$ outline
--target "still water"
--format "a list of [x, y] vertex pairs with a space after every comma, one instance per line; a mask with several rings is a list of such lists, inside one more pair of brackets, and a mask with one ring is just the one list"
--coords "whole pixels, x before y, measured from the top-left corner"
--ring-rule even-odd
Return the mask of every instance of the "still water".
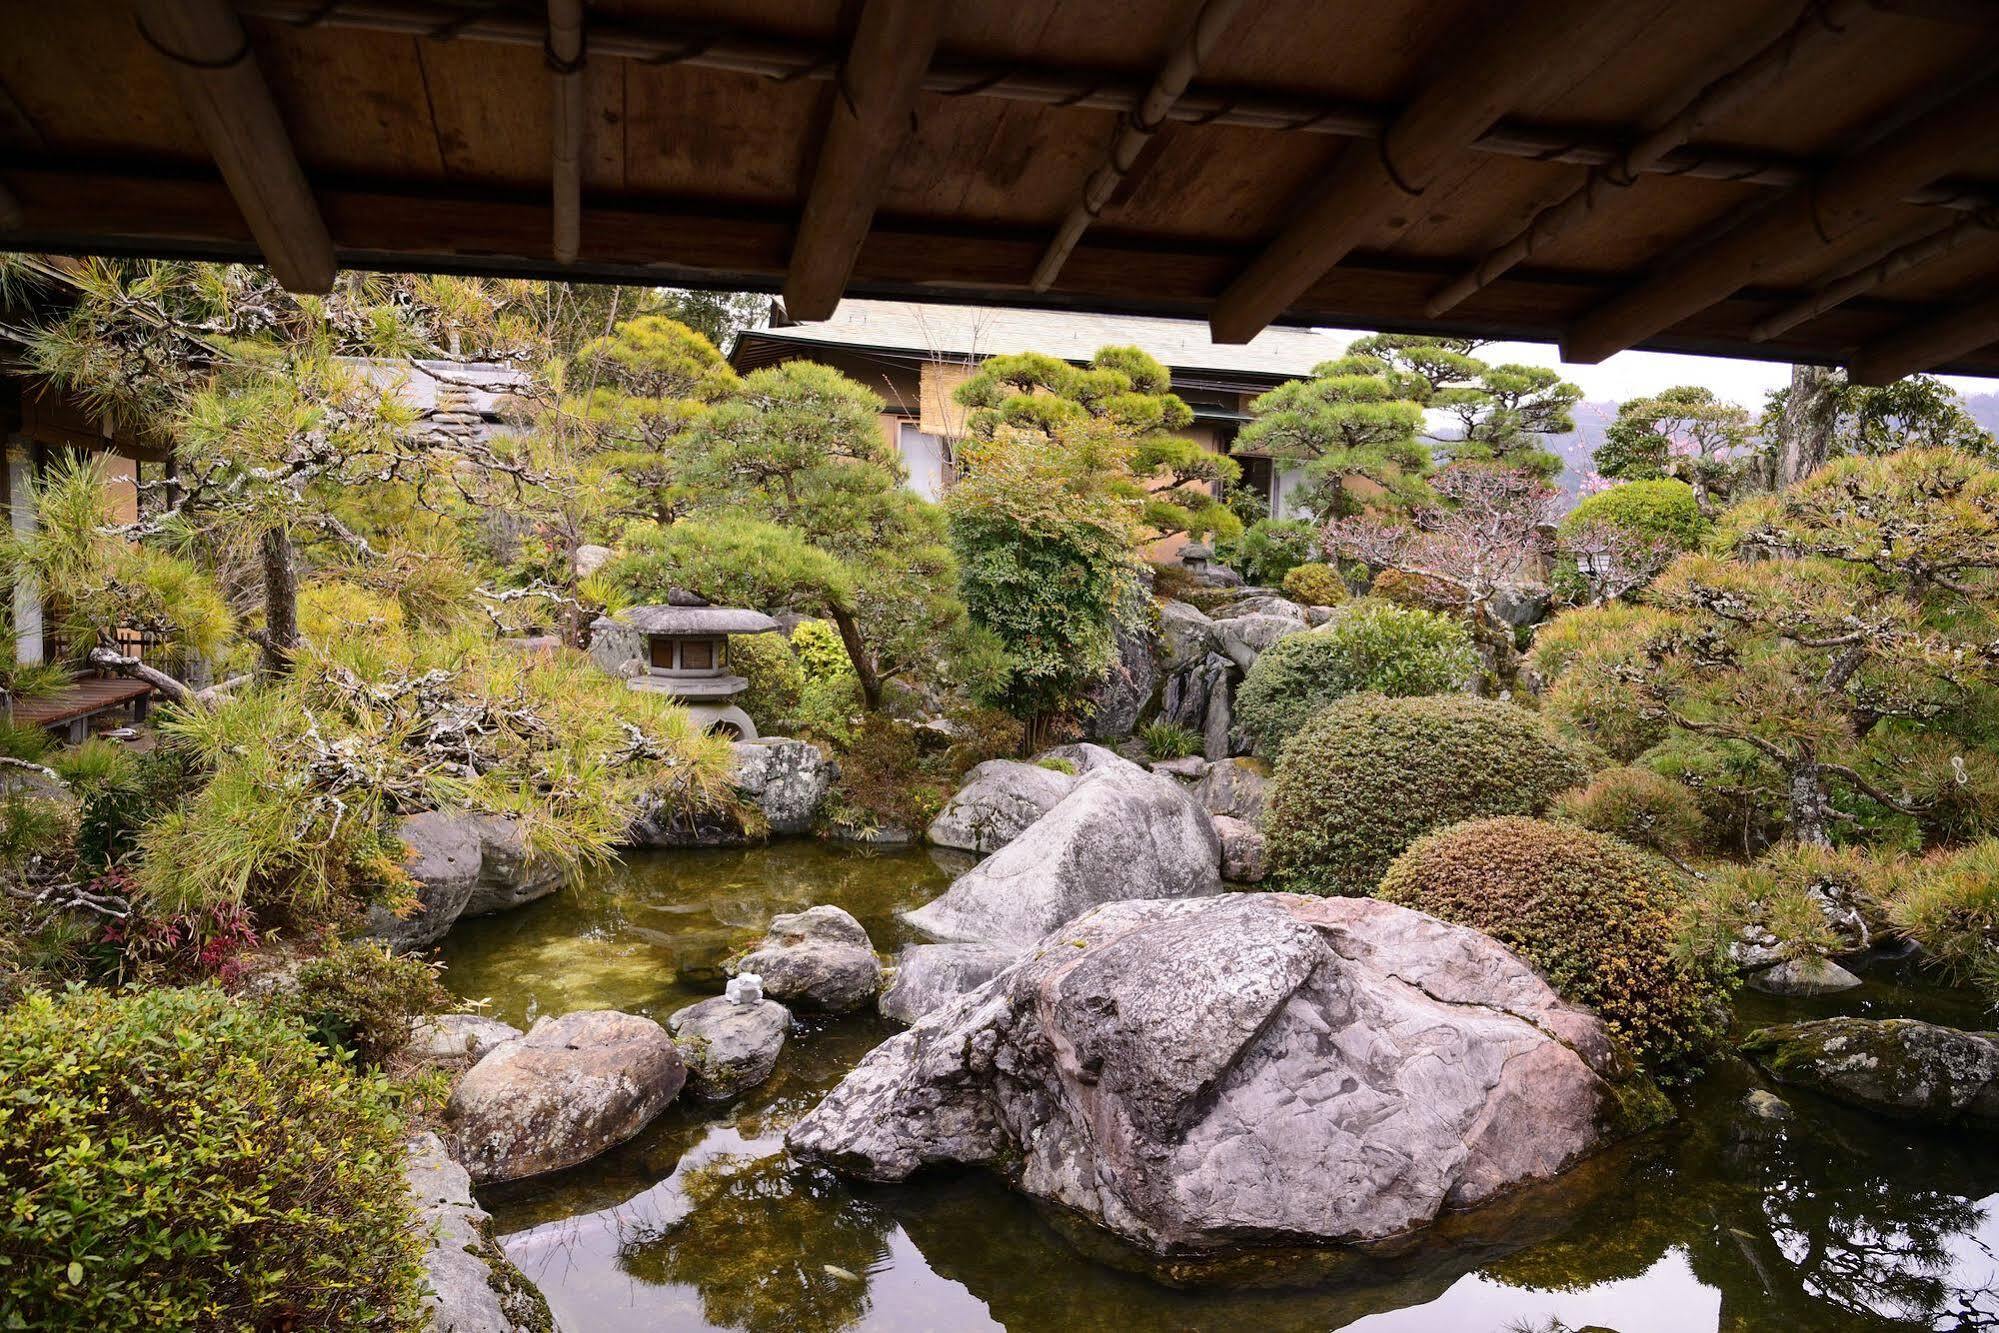
[[[1261, 1252], [1206, 1264], [1154, 1265], [1016, 1196], [984, 1173], [957, 1173], [890, 1187], [857, 1186], [785, 1159], [781, 1132], [895, 1027], [870, 1015], [806, 1023], [790, 1038], [773, 1079], [726, 1106], [680, 1101], [632, 1142], [570, 1172], [481, 1191], [509, 1254], [541, 1288], [568, 1333], [650, 1330], [1052, 1330], [1117, 1333], [1181, 1330], [1354, 1330], [1359, 1333], [1610, 1328], [1622, 1333], [1999, 1328], [1999, 1146], [1985, 1133], [1912, 1132], [1787, 1091], [1798, 1116], [1778, 1139], [1743, 1139], [1736, 1104], [1754, 1076], [1728, 1064], [1683, 1096], [1677, 1124], [1596, 1160], [1556, 1184], [1441, 1225], [1413, 1245], [1376, 1252]], [[853, 911], [885, 952], [907, 939], [894, 912], [933, 898], [964, 865], [922, 851], [866, 854], [795, 841], [760, 850], [641, 853], [582, 888], [455, 928], [445, 947], [451, 989], [516, 1025], [579, 1008], [613, 1007], [657, 1017], [721, 990], [720, 962], [759, 935], [770, 915], [828, 901]], [[1890, 972], [1850, 995], [1808, 1003], [1744, 997], [1746, 1025], [1836, 1013], [1917, 1016], [1974, 1028], [1989, 1023], [1972, 1000]]]

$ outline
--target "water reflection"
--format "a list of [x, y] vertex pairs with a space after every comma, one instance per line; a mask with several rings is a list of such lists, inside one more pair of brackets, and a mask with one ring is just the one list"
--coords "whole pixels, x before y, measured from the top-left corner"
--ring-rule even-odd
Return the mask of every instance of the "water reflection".
[[[1737, 1333], [1999, 1328], [1999, 1151], [1980, 1135], [1904, 1130], [1796, 1093], [1797, 1117], [1780, 1136], [1749, 1133], [1738, 1103], [1754, 1078], [1744, 1066], [1725, 1066], [1684, 1097], [1679, 1124], [1536, 1191], [1371, 1251], [1259, 1252], [1214, 1262], [1153, 1263], [1017, 1196], [981, 1172], [941, 1175], [897, 1187], [865, 1188], [787, 1161], [781, 1132], [893, 1028], [864, 1016], [822, 1022], [793, 1036], [773, 1080], [726, 1108], [677, 1105], [634, 1141], [573, 1172], [481, 1192], [514, 1258], [541, 1286], [571, 1333], [714, 1328], [823, 1331], [1005, 1328], [1103, 1333], [1179, 1330], [1363, 1330], [1367, 1333], [1602, 1327], [1626, 1333]], [[892, 911], [936, 893], [945, 876], [919, 855], [860, 858], [798, 845], [768, 853], [670, 854], [606, 880], [571, 904], [551, 899], [454, 941], [452, 983], [468, 994], [494, 994], [503, 1017], [589, 992], [595, 1002], [656, 1012], [709, 992], [699, 962], [757, 932], [770, 913], [830, 900], [857, 912], [885, 947], [900, 938]], [[1862, 995], [1804, 1005], [1752, 1000], [1756, 1023], [1831, 1012], [1924, 1013], [1978, 1026], [1975, 1006], [1892, 978], [1872, 978]], [[625, 949], [651, 950], [639, 967]]]

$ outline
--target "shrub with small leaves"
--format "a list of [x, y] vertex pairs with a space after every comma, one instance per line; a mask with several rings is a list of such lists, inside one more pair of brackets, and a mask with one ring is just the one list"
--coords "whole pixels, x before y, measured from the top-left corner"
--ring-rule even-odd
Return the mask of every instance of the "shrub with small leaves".
[[1782, 771], [1766, 756], [1744, 742], [1689, 733], [1676, 733], [1641, 754], [1635, 763], [1688, 789], [1700, 807], [1706, 834], [1705, 851], [1746, 858], [1755, 856], [1781, 834], [1787, 799]]
[[283, 1003], [329, 1051], [350, 1051], [364, 1067], [376, 1067], [407, 1045], [416, 1020], [443, 1010], [451, 1000], [438, 979], [439, 966], [413, 956], [394, 954], [378, 941], [363, 939], [351, 941], [330, 940], [324, 953], [304, 964], [297, 973], [297, 987]]
[[1203, 751], [1203, 739], [1199, 734], [1185, 727], [1166, 722], [1152, 722], [1141, 729], [1140, 737], [1149, 755], [1156, 760], [1170, 760], [1200, 755]]
[[804, 672], [788, 641], [781, 634], [733, 635], [727, 643], [729, 670], [745, 679], [747, 687], [738, 702], [762, 734], [777, 734], [794, 718], [804, 686]]
[[1700, 845], [1706, 832], [1699, 804], [1685, 787], [1646, 769], [1619, 767], [1597, 772], [1586, 785], [1561, 794], [1554, 809], [1561, 818], [1593, 830], [1615, 836], [1635, 845], [1677, 859], [1687, 855]]
[[1308, 606], [1335, 606], [1348, 599], [1348, 590], [1344, 580], [1333, 566], [1317, 561], [1295, 566], [1284, 575], [1281, 585], [1282, 590], [1288, 598]]
[[1490, 934], [1539, 969], [1562, 996], [1596, 1010], [1617, 1042], [1644, 1068], [1668, 1078], [1691, 1075], [1714, 1050], [1728, 1030], [1725, 971], [1707, 957], [1680, 950], [1678, 923], [1689, 883], [1663, 863], [1616, 839], [1579, 827], [1522, 817], [1503, 817], [1466, 822], [1426, 836], [1400, 856], [1382, 880], [1378, 897]]
[[158, 990], [32, 992], [0, 1016], [0, 1176], [14, 1205], [0, 1210], [0, 1327], [93, 1330], [408, 1329], [421, 1326], [423, 1234], [414, 1227], [402, 1172], [405, 1121], [399, 1091], [380, 1076], [360, 1074], [324, 1053], [295, 1022], [208, 986]]
[[1232, 541], [1221, 543], [1216, 554], [1222, 562], [1239, 573], [1251, 584], [1269, 586], [1279, 584], [1293, 568], [1317, 559], [1321, 553], [1317, 527], [1309, 521], [1265, 518], [1253, 523]]
[[1326, 705], [1346, 695], [1371, 692], [1396, 697], [1444, 693], [1462, 688], [1477, 670], [1478, 659], [1466, 626], [1452, 617], [1369, 598], [1348, 604], [1319, 630], [1283, 637], [1257, 657], [1237, 694], [1234, 718], [1256, 740], [1261, 754], [1276, 755], [1284, 742]]
[[1540, 814], [1561, 792], [1585, 782], [1590, 770], [1581, 753], [1544, 732], [1534, 715], [1510, 704], [1456, 694], [1396, 699], [1363, 694], [1340, 700], [1318, 713], [1285, 745], [1275, 767], [1265, 828], [1280, 888], [1357, 897], [1371, 894], [1389, 864], [1420, 836], [1443, 825], [1487, 815]]

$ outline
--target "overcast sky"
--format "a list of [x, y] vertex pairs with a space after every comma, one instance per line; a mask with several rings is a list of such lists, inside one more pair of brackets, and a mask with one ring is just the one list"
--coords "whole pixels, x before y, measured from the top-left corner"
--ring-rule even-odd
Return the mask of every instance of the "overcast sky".
[[[1583, 389], [1586, 401], [1620, 401], [1645, 396], [1676, 385], [1695, 384], [1706, 386], [1718, 395], [1755, 410], [1761, 407], [1768, 391], [1788, 383], [1789, 367], [1782, 363], [1638, 351], [1622, 352], [1595, 366], [1561, 362], [1556, 348], [1549, 344], [1506, 342], [1487, 345], [1477, 355], [1490, 363], [1515, 362], [1553, 367]], [[1999, 379], [1946, 376], [1945, 381], [1965, 394], [1999, 392]], [[1352, 330], [1326, 329], [1328, 333], [1347, 338], [1363, 336]]]

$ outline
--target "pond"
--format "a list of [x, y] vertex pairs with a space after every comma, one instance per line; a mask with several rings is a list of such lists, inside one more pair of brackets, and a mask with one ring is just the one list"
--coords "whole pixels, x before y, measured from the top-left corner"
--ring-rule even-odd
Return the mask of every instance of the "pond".
[[[984, 1173], [951, 1173], [892, 1187], [857, 1186], [785, 1158], [781, 1132], [895, 1027], [872, 1015], [806, 1023], [790, 1038], [773, 1079], [729, 1105], [679, 1102], [632, 1142], [570, 1172], [480, 1191], [510, 1256], [542, 1289], [570, 1333], [719, 1329], [827, 1333], [838, 1330], [1352, 1330], [1368, 1333], [1604, 1327], [1627, 1333], [1999, 1328], [1999, 1146], [1976, 1134], [1907, 1131], [1794, 1092], [1790, 1133], [1773, 1140], [1739, 1140], [1736, 1104], [1753, 1079], [1741, 1065], [1724, 1065], [1684, 1095], [1676, 1125], [1597, 1159], [1560, 1182], [1442, 1225], [1401, 1251], [1259, 1252], [1208, 1264], [1155, 1265], [1019, 1197]], [[658, 1018], [721, 989], [720, 962], [758, 937], [770, 915], [828, 901], [854, 912], [884, 951], [908, 938], [894, 912], [934, 897], [964, 864], [916, 851], [865, 854], [797, 841], [757, 850], [641, 853], [590, 882], [514, 912], [462, 923], [445, 944], [451, 988], [514, 1024], [575, 1009], [612, 1006]], [[1988, 1023], [1975, 1002], [1883, 964], [1858, 993], [1812, 1002], [1743, 998], [1746, 1025], [1842, 1013], [1918, 1016], [1975, 1028]]]

